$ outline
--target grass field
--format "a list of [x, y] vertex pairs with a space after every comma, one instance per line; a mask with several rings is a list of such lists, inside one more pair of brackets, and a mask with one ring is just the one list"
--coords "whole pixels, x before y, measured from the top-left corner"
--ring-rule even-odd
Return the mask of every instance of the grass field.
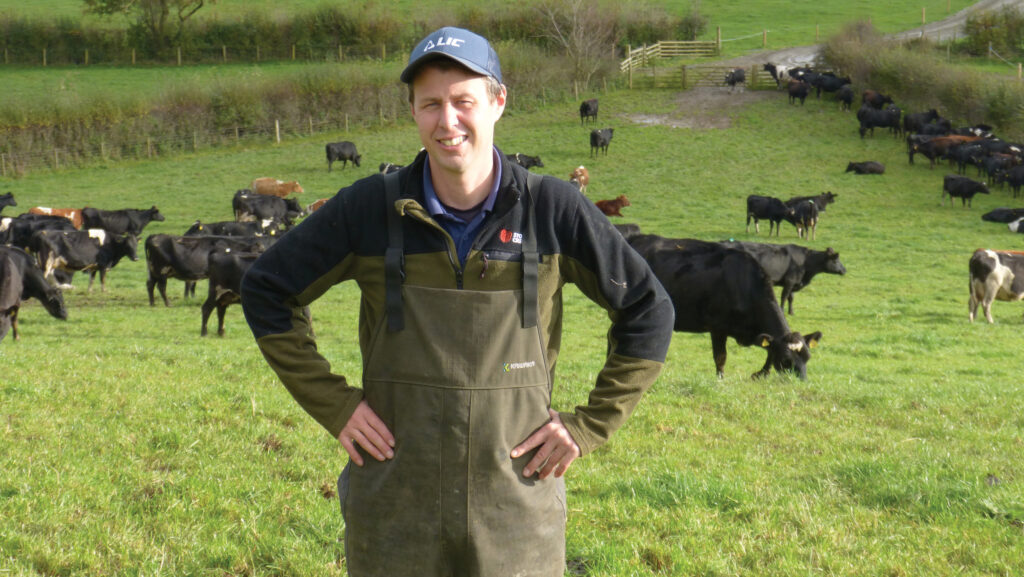
[[[725, 379], [715, 379], [708, 335], [675, 335], [665, 371], [625, 428], [601, 449], [570, 470], [568, 551], [577, 575], [1018, 575], [1024, 572], [1024, 470], [1019, 353], [1022, 306], [996, 302], [996, 324], [967, 323], [967, 259], [977, 247], [1019, 249], [1023, 238], [978, 217], [993, 207], [1019, 205], [1004, 191], [977, 197], [971, 210], [939, 204], [944, 166], [907, 165], [903, 143], [882, 133], [861, 141], [852, 115], [823, 100], [790, 107], [781, 93], [750, 94], [751, 104], [733, 110], [729, 129], [702, 131], [668, 126], [694, 115], [722, 115], [725, 89], [711, 92], [698, 108], [689, 95], [638, 91], [601, 94], [602, 125], [617, 128], [608, 156], [590, 159], [586, 134], [571, 103], [505, 116], [498, 128], [498, 144], [506, 151], [541, 155], [546, 167], [538, 172], [565, 177], [579, 163], [589, 166], [593, 199], [629, 194], [625, 220], [666, 236], [767, 241], [744, 231], [744, 198], [751, 193], [786, 197], [830, 190], [840, 195], [822, 219], [813, 248], [834, 247], [849, 271], [845, 277], [822, 275], [795, 297], [794, 330], [824, 332], [804, 382], [784, 377], [749, 380], [765, 359], [760, 351], [730, 345]], [[332, 486], [345, 461], [342, 450], [300, 410], [261, 360], [236, 306], [228, 311], [228, 336], [199, 338], [199, 299], [183, 301], [180, 282], [170, 282], [171, 308], [147, 306], [144, 262], [123, 262], [109, 274], [109, 291], [87, 293], [81, 275], [66, 296], [71, 318], [59, 323], [33, 302], [21, 311], [22, 340], [0, 342], [0, 575], [343, 575], [342, 527]], [[0, 191], [13, 190], [22, 210], [34, 205], [160, 208], [167, 218], [146, 230], [179, 234], [196, 219], [230, 219], [230, 195], [257, 175], [300, 180], [307, 203], [374, 172], [379, 161], [407, 162], [420, 146], [411, 125], [406, 121], [382, 131], [331, 134], [270, 145], [61, 172], [36, 172], [18, 180], [0, 180]], [[553, 402], [562, 411], [584, 401], [604, 350], [605, 316], [574, 290], [567, 290], [565, 335]], [[357, 289], [342, 285], [312, 308], [322, 352], [356, 384], [362, 365], [356, 351]], [[342, 139], [358, 142], [364, 167], [326, 172], [322, 143]], [[868, 178], [842, 173], [848, 160], [884, 161], [887, 174]], [[798, 242], [788, 224], [775, 242]]]

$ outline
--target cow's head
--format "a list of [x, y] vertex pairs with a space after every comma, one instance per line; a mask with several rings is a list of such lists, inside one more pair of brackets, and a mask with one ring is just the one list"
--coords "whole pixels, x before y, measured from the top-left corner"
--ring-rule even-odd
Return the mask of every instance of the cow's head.
[[164, 221], [165, 217], [160, 213], [156, 206], [152, 206], [149, 210], [150, 214], [152, 215], [151, 218], [154, 221]]
[[767, 376], [770, 366], [780, 373], [789, 372], [795, 373], [801, 380], [806, 379], [806, 366], [810, 358], [810, 349], [816, 347], [822, 336], [820, 332], [815, 332], [804, 336], [797, 332], [791, 332], [778, 339], [764, 333], [758, 337], [759, 345], [768, 351], [768, 358], [764, 369], [760, 372], [755, 374], [754, 377]]
[[828, 247], [825, 252], [826, 259], [825, 260], [825, 271], [830, 273], [842, 275], [846, 275], [846, 269], [839, 259], [839, 252], [834, 251], [832, 247]]
[[358, 154], [352, 159], [355, 166], [360, 167], [361, 154]]
[[116, 249], [115, 252], [117, 260], [122, 256], [126, 256], [132, 261], [138, 261], [137, 250], [138, 238], [131, 233], [127, 234], [116, 236], [111, 241]]
[[62, 289], [48, 285], [44, 298], [40, 299], [46, 310], [53, 317], [62, 320], [66, 320], [69, 316], [64, 302]]

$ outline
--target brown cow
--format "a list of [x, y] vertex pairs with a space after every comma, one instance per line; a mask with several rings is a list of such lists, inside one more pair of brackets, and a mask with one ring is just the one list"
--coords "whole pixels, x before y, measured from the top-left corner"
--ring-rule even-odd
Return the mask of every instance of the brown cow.
[[581, 165], [573, 170], [569, 179], [570, 182], [577, 185], [581, 193], [585, 193], [587, 185], [589, 184], [589, 173], [585, 167]]
[[595, 202], [596, 206], [607, 216], [623, 216], [621, 213], [621, 208], [631, 205], [628, 199], [625, 195], [619, 195], [617, 198], [608, 200], [599, 200]]
[[329, 199], [327, 198], [321, 198], [309, 204], [306, 209], [307, 214], [311, 214], [323, 206]]
[[254, 193], [267, 195], [271, 195], [283, 198], [292, 193], [301, 193], [304, 191], [297, 181], [289, 181], [287, 182], [267, 177], [263, 177], [252, 180], [251, 189]]
[[52, 216], [60, 216], [66, 218], [72, 222], [73, 226], [77, 229], [81, 229], [83, 222], [82, 212], [81, 209], [61, 208], [37, 207], [33, 207], [29, 209], [29, 213], [34, 214]]

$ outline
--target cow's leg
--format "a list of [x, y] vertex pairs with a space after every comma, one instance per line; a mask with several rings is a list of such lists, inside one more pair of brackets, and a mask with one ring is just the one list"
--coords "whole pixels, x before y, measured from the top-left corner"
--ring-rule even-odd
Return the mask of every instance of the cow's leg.
[[211, 293], [201, 306], [201, 336], [207, 336], [207, 326], [209, 317], [216, 305], [215, 296]]
[[169, 307], [169, 301], [166, 294], [166, 287], [167, 281], [166, 277], [162, 277], [154, 281], [159, 291], [165, 306]]
[[[101, 292], [105, 293], [107, 289], [106, 288], [105, 279], [107, 271], [106, 269], [100, 269], [99, 273], [101, 285]], [[90, 285], [92, 280], [90, 279]]]
[[716, 373], [719, 378], [724, 378], [724, 368], [727, 358], [726, 343], [727, 335], [714, 332], [712, 332], [711, 337], [714, 361], [716, 366]]
[[94, 270], [90, 270], [89, 273], [89, 282], [87, 288], [87, 292], [91, 292], [92, 287], [95, 279], [96, 271]]
[[156, 281], [151, 274], [147, 279], [146, 285], [149, 302], [151, 306], [155, 306], [155, 299], [154, 290], [156, 283]]
[[973, 280], [969, 289], [969, 321], [973, 323], [975, 318], [977, 309], [980, 299], [977, 291], [974, 286]]
[[752, 219], [750, 214], [748, 212], [746, 219], [746, 233], [750, 234], [749, 233], [749, 229], [750, 225]]
[[786, 307], [788, 301], [788, 311], [791, 316], [793, 314], [792, 305], [792, 300], [793, 290], [792, 286], [788, 285], [783, 285], [782, 291], [780, 299], [780, 307]]
[[225, 334], [224, 326], [225, 322], [225, 316], [228, 304], [224, 303], [218, 303], [217, 307], [218, 321], [218, 336], [222, 338]]
[[20, 305], [12, 307], [10, 316], [11, 318], [11, 331], [13, 340], [18, 341], [20, 340], [20, 337], [18, 327], [18, 314], [20, 307]]
[[984, 296], [982, 300], [982, 305], [983, 311], [987, 320], [990, 324], [994, 324], [994, 320], [991, 314], [991, 307], [999, 288], [995, 282], [985, 282]]

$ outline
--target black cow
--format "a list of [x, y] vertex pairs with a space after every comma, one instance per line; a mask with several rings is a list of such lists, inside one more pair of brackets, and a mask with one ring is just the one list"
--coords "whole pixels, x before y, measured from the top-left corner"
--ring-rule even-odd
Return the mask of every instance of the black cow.
[[813, 85], [816, 89], [816, 97], [820, 99], [822, 92], [837, 92], [844, 86], [850, 85], [851, 81], [850, 77], [838, 77], [831, 73], [822, 73], [815, 78]]
[[853, 172], [858, 175], [873, 174], [883, 174], [885, 170], [885, 166], [881, 163], [874, 161], [865, 161], [863, 162], [849, 162], [845, 172]]
[[82, 208], [83, 229], [103, 229], [112, 235], [120, 235], [129, 234], [139, 238], [146, 225], [153, 221], [164, 221], [165, 219], [155, 205], [148, 209], [125, 209], [108, 211], [89, 207]]
[[824, 213], [828, 205], [834, 203], [838, 195], [829, 191], [818, 195], [793, 197], [787, 200], [785, 204], [790, 207], [794, 207], [799, 203], [810, 200], [814, 202], [819, 212], [820, 213]]
[[194, 224], [185, 232], [183, 236], [261, 236], [265, 234], [273, 236], [278, 231], [274, 222], [269, 223], [250, 221], [245, 222], [227, 221], [210, 222], [206, 223], [196, 220]]
[[290, 227], [296, 219], [303, 213], [303, 209], [296, 199], [249, 193], [244, 190], [240, 190], [235, 193], [232, 202], [232, 206], [236, 221], [241, 222], [254, 221], [283, 223], [286, 228]]
[[596, 123], [598, 112], [598, 99], [588, 99], [581, 102], [579, 110], [581, 122], [581, 127], [586, 119], [592, 119]]
[[515, 153], [507, 156], [511, 161], [527, 169], [534, 167], [545, 167], [539, 156], [531, 156], [519, 153]]
[[606, 156], [607, 154], [608, 147], [613, 136], [614, 128], [604, 128], [602, 129], [596, 129], [591, 131], [590, 135], [591, 157], [593, 157], [596, 151], [603, 151]]
[[2, 213], [3, 209], [8, 206], [18, 206], [15, 200], [12, 192], [8, 192], [0, 196], [0, 213]]
[[775, 298], [770, 279], [756, 259], [747, 252], [712, 243], [687, 239], [668, 239], [654, 235], [638, 234], [626, 239], [650, 265], [655, 275], [667, 290], [675, 308], [675, 332], [710, 333], [717, 376], [723, 377], [727, 357], [726, 340], [730, 336], [741, 346], [759, 345], [768, 352], [764, 366], [754, 374], [754, 378], [768, 375], [773, 368], [778, 372], [792, 371], [804, 380], [811, 349], [821, 339], [821, 332], [804, 335], [790, 330], [780, 306]]
[[150, 305], [155, 306], [154, 286], [158, 288], [166, 306], [170, 306], [166, 293], [166, 280], [172, 278], [185, 281], [185, 298], [194, 293], [194, 286], [196, 281], [208, 278], [208, 254], [214, 249], [230, 249], [234, 251], [261, 253], [274, 239], [267, 237], [249, 237], [203, 236], [190, 237], [161, 234], [147, 236], [144, 243], [148, 271], [147, 288]]
[[985, 221], [1001, 223], [1010, 223], [1024, 217], [1024, 208], [1010, 208], [1000, 207], [992, 210], [982, 215], [981, 219]]
[[951, 207], [953, 206], [953, 197], [959, 197], [962, 201], [962, 206], [969, 208], [974, 195], [978, 193], [989, 194], [987, 183], [975, 181], [969, 178], [953, 174], [949, 174], [944, 177], [942, 197], [939, 202], [943, 201], [948, 193], [950, 199]]
[[850, 84], [846, 84], [837, 89], [835, 98], [840, 102], [840, 109], [846, 111], [851, 110], [854, 94], [852, 86]]
[[226, 309], [229, 305], [240, 302], [240, 286], [242, 278], [260, 253], [231, 251], [216, 248], [208, 253], [208, 262], [207, 266], [209, 282], [208, 296], [201, 308], [202, 315], [201, 336], [206, 336], [208, 319], [214, 308], [218, 310], [218, 336], [224, 336], [224, 322]]
[[787, 85], [787, 89], [789, 101], [790, 104], [794, 104], [798, 98], [802, 107], [804, 102], [810, 91], [810, 85], [807, 83], [800, 80], [791, 79]]
[[860, 124], [859, 129], [860, 137], [863, 139], [866, 132], [870, 130], [873, 137], [875, 127], [888, 127], [895, 136], [899, 136], [900, 127], [901, 111], [898, 107], [891, 106], [883, 110], [879, 110], [870, 106], [864, 105], [857, 111], [857, 118]]
[[39, 230], [70, 231], [76, 230], [72, 222], [66, 218], [59, 216], [39, 215], [25, 213], [14, 217], [5, 217], [0, 220], [0, 243], [25, 249], [35, 253], [35, 248], [30, 245], [32, 235]]
[[934, 108], [924, 112], [908, 113], [903, 117], [903, 127], [904, 133], [908, 134], [919, 133], [924, 126], [932, 122], [937, 121], [940, 117], [936, 109]]
[[862, 105], [870, 106], [876, 109], [880, 110], [887, 104], [894, 104], [893, 99], [889, 96], [873, 90], [865, 90], [862, 94]]
[[379, 172], [383, 174], [388, 174], [400, 170], [405, 165], [399, 165], [392, 163], [388, 162], [384, 162], [379, 165]]
[[813, 240], [816, 236], [816, 225], [818, 221], [820, 211], [817, 204], [814, 200], [802, 198], [803, 199], [790, 199], [785, 202], [786, 206], [792, 210], [786, 215], [785, 219], [796, 227], [798, 233], [798, 237], [802, 238], [806, 237]]
[[101, 291], [106, 292], [105, 280], [107, 272], [119, 263], [122, 258], [127, 257], [132, 261], [137, 261], [137, 237], [131, 234], [112, 234], [102, 229], [90, 229], [78, 231], [57, 231], [43, 230], [34, 234], [31, 244], [37, 247], [36, 255], [47, 279], [52, 278], [56, 270], [89, 272], [89, 282], [87, 289], [90, 292], [98, 271], [101, 283]]
[[347, 162], [351, 160], [356, 167], [360, 166], [361, 155], [357, 152], [356, 145], [348, 140], [340, 142], [328, 143], [325, 148], [329, 171], [330, 173], [334, 161], [343, 161], [343, 168], [347, 167]]
[[781, 221], [793, 212], [791, 208], [786, 206], [782, 200], [774, 197], [751, 194], [746, 198], [746, 232], [749, 232], [749, 226], [752, 219], [755, 225], [755, 233], [759, 233], [759, 220], [767, 220], [770, 222], [769, 237], [774, 229], [777, 237], [781, 228]]
[[922, 125], [918, 131], [919, 134], [930, 135], [934, 135], [938, 136], [951, 134], [953, 130], [951, 122], [947, 119], [943, 118], [938, 118], [940, 119]]
[[780, 306], [784, 307], [788, 304], [788, 314], [793, 315], [793, 294], [807, 286], [818, 273], [824, 272], [832, 274], [845, 275], [846, 269], [839, 259], [839, 254], [830, 247], [823, 251], [815, 250], [793, 244], [779, 245], [751, 242], [729, 241], [722, 244], [726, 246], [741, 249], [755, 257], [770, 278], [774, 286], [782, 287]]
[[735, 68], [728, 71], [725, 76], [724, 83], [730, 87], [730, 92], [738, 85], [742, 86], [745, 85], [745, 69], [741, 68]]
[[968, 164], [978, 167], [980, 172], [983, 165], [984, 151], [981, 145], [976, 142], [967, 142], [954, 145], [948, 148], [945, 156], [951, 163], [955, 162], [957, 166], [957, 170], [958, 174], [965, 174]]
[[50, 315], [60, 320], [66, 320], [68, 316], [61, 290], [47, 282], [44, 274], [37, 264], [36, 259], [20, 248], [14, 247], [0, 246], [0, 341], [11, 330], [14, 341], [20, 339], [18, 328], [18, 316], [21, 304], [29, 298], [35, 298], [39, 300]]
[[1020, 193], [1022, 185], [1024, 187], [1024, 165], [1014, 167], [1008, 170], [1001, 176], [1001, 180], [1007, 184], [1013, 192], [1013, 197], [1017, 198]]

